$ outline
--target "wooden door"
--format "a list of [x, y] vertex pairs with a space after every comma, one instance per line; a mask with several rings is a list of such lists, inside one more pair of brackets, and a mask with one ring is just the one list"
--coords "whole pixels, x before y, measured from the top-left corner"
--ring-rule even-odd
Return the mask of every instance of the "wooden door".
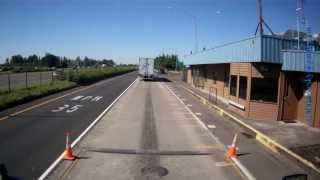
[[283, 103], [283, 109], [282, 120], [286, 121], [290, 121], [297, 120], [297, 116], [298, 106], [299, 100], [302, 98], [303, 94], [303, 84], [298, 80], [297, 76], [286, 75], [285, 80], [284, 92]]

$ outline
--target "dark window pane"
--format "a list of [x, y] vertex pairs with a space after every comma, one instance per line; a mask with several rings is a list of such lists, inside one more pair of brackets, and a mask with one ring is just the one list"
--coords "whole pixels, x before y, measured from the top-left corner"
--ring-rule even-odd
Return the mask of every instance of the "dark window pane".
[[216, 84], [217, 76], [216, 77], [216, 72], [213, 72], [212, 75], [213, 84]]
[[275, 78], [252, 78], [251, 93], [251, 100], [265, 101], [270, 102], [277, 102], [278, 90], [278, 80]]
[[246, 97], [247, 93], [247, 77], [243, 76], [240, 76], [239, 85], [239, 97], [243, 99], [246, 99], [247, 95]]
[[230, 95], [235, 96], [236, 96], [237, 88], [237, 76], [232, 75], [230, 79]]
[[229, 85], [229, 75], [225, 70], [224, 81], [224, 87], [228, 87]]

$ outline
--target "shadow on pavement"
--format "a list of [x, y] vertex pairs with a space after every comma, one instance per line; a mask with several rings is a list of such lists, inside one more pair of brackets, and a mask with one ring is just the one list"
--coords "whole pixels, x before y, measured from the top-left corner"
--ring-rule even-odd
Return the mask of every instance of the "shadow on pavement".
[[0, 164], [0, 179], [3, 180], [22, 180], [18, 178], [17, 178], [13, 176], [8, 175], [8, 172], [4, 164]]
[[163, 77], [155, 77], [152, 79], [143, 79], [145, 80], [141, 79], [141, 81], [145, 81], [158, 82], [172, 82], [168, 79]]
[[291, 175], [285, 176], [281, 179], [284, 180], [307, 180], [308, 178], [309, 177], [305, 174], [295, 174]]

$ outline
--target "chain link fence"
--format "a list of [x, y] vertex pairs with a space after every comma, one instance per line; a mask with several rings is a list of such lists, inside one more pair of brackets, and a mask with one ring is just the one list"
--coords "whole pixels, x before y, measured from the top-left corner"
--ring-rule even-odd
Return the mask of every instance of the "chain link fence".
[[45, 71], [43, 72], [30, 72], [18, 73], [14, 73], [0, 74], [0, 91], [5, 91], [10, 92], [15, 89], [23, 88], [27, 88], [32, 86], [41, 85], [45, 83], [49, 83], [53, 82], [56, 78], [57, 74], [55, 71]]

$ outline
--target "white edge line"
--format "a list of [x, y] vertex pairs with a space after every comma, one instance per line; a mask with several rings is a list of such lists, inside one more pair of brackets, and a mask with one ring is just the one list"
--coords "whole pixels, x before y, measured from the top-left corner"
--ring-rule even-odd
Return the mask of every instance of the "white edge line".
[[249, 180], [256, 180], [256, 179], [249, 171], [245, 166], [244, 167], [242, 163], [241, 165], [241, 163], [237, 158], [233, 157], [231, 159], [241, 171], [247, 178]]
[[[206, 125], [190, 110], [176, 94], [166, 85], [166, 87], [184, 106], [192, 115], [199, 123], [199, 124], [207, 130], [209, 131], [209, 133], [211, 136], [213, 138], [220, 144], [224, 147], [225, 147], [224, 144], [223, 144], [219, 141], [217, 137], [216, 137], [211, 133]], [[231, 159], [235, 164], [248, 179], [249, 180], [256, 180], [256, 179], [249, 171], [239, 160], [235, 158], [231, 158]]]
[[[86, 129], [75, 139], [71, 145], [71, 147], [73, 147], [84, 137], [105, 114], [105, 113], [109, 111], [109, 110], [120, 98], [137, 80], [139, 78], [136, 78], [135, 81], [132, 82], [117, 98], [101, 113]], [[52, 171], [60, 162], [63, 158], [64, 156], [64, 152], [62, 152], [62, 153], [49, 167], [38, 179], [39, 180], [44, 180]]]

